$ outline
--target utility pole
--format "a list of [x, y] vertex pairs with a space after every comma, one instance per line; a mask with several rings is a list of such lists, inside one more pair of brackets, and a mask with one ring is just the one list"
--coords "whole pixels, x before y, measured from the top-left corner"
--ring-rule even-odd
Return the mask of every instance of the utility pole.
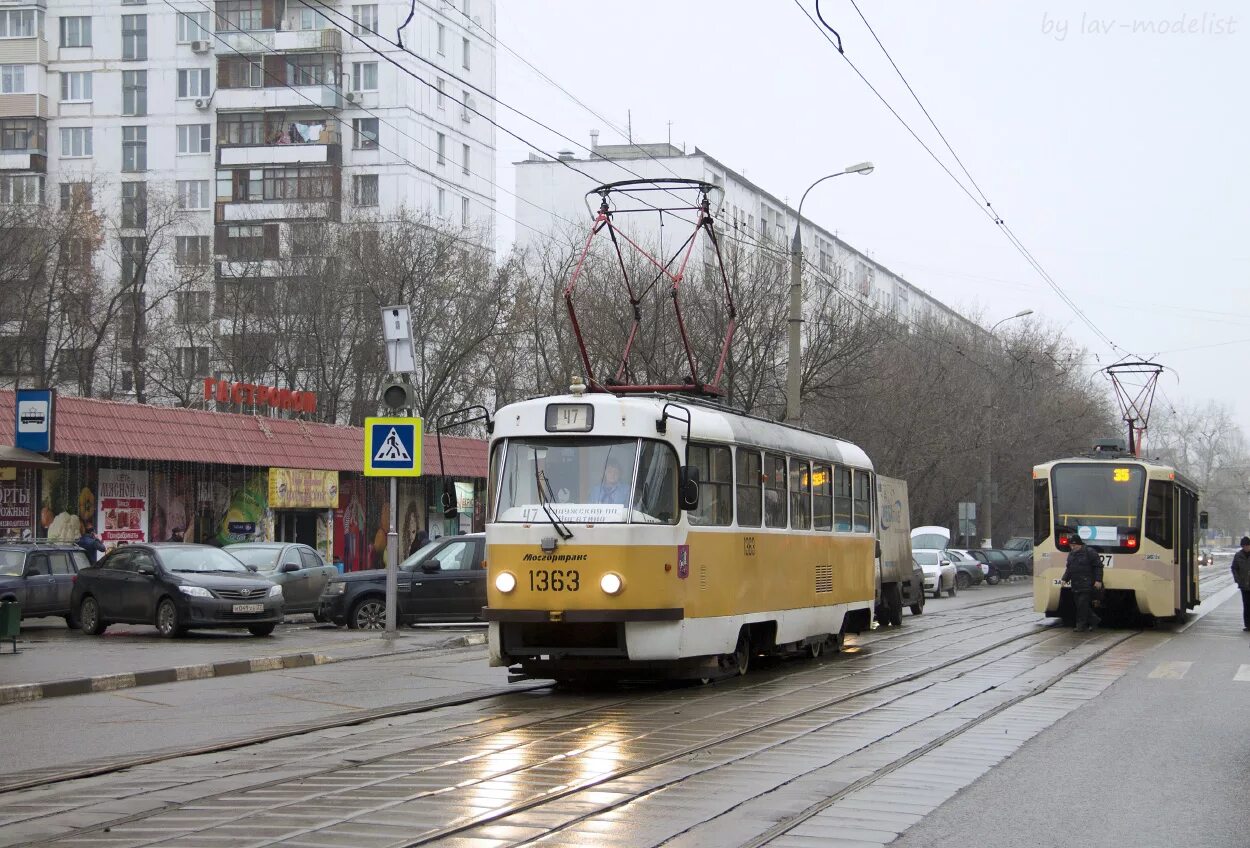
[[[984, 422], [985, 420], [986, 446], [981, 487], [982, 513], [983, 522], [981, 524], [982, 547], [993, 548], [992, 523], [992, 512], [994, 499], [992, 465], [993, 459], [993, 383], [992, 378], [986, 381]], [[1032, 309], [1025, 309], [996, 323], [989, 329], [989, 337], [997, 343], [994, 331], [1004, 322], [1032, 314]]]
[[869, 174], [875, 169], [871, 162], [863, 162], [820, 178], [810, 185], [802, 196], [796, 212], [795, 230], [791, 245], [790, 294], [790, 303], [788, 325], [788, 359], [786, 389], [786, 405], [785, 422], [797, 427], [801, 421], [800, 395], [801, 391], [801, 341], [802, 309], [802, 273], [803, 259], [801, 229], [802, 223], [802, 207], [808, 193], [819, 183], [848, 173]]

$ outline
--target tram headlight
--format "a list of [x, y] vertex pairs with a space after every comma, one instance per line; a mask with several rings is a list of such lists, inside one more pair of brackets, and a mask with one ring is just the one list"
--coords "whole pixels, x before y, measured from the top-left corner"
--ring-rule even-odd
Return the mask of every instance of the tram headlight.
[[621, 592], [623, 588], [623, 580], [620, 575], [613, 572], [608, 572], [601, 577], [600, 584], [602, 590], [609, 595], [615, 595]]
[[510, 572], [505, 571], [498, 574], [495, 579], [495, 588], [502, 593], [510, 593], [516, 588], [517, 582], [516, 577]]

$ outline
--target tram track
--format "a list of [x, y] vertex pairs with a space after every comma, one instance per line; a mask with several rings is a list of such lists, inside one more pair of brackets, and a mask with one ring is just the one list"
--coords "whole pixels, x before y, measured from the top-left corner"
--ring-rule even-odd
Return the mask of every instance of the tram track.
[[[594, 703], [528, 720], [510, 722], [497, 716], [462, 724], [451, 723], [434, 734], [422, 733], [420, 743], [367, 755], [370, 748], [388, 748], [385, 740], [367, 735], [330, 753], [342, 762], [302, 771], [293, 777], [290, 758], [277, 767], [282, 776], [269, 780], [258, 779], [242, 788], [197, 796], [190, 800], [108, 820], [70, 835], [53, 836], [30, 844], [73, 845], [78, 837], [108, 831], [117, 842], [129, 825], [137, 825], [134, 844], [157, 844], [139, 835], [163, 831], [158, 820], [181, 811], [226, 808], [242, 794], [282, 793], [291, 786], [325, 780], [329, 789], [284, 803], [245, 805], [249, 817], [306, 818], [315, 827], [293, 827], [280, 838], [287, 839], [340, 826], [349, 828], [359, 812], [398, 812], [428, 799], [435, 801], [456, 789], [502, 782], [531, 784], [527, 777], [564, 768], [582, 758], [595, 759], [596, 746], [576, 742], [627, 725], [622, 716], [639, 723], [674, 706], [676, 715], [692, 709], [698, 716], [686, 722], [669, 721], [664, 727], [690, 727], [693, 721], [712, 722], [729, 720], [743, 710], [775, 711], [757, 722], [612, 769], [589, 780], [573, 781], [510, 805], [493, 803], [488, 811], [425, 830], [415, 839], [396, 838], [391, 845], [417, 846], [460, 835], [472, 835], [474, 831], [600, 788], [766, 733], [785, 724], [905, 685], [1008, 648], [1007, 652], [959, 673], [959, 677], [976, 673], [978, 669], [1056, 639], [1058, 629], [1040, 624], [1033, 613], [1017, 608], [1026, 595], [992, 599], [927, 617], [909, 619], [909, 626], [873, 631], [855, 640], [847, 654], [819, 664], [790, 665], [722, 686], [661, 692], [633, 691], [622, 697], [593, 698]], [[355, 715], [319, 723], [322, 729], [374, 724], [379, 721], [497, 700], [497, 711], [530, 708], [549, 683], [525, 687], [514, 686], [454, 699], [454, 703], [407, 705], [389, 708], [384, 715]], [[69, 773], [0, 788], [0, 802], [20, 799], [26, 790], [56, 791], [93, 775]], [[950, 731], [926, 750], [882, 768], [875, 781], [1027, 698], [1054, 685], [1050, 679], [957, 733]], [[336, 824], [307, 810], [325, 799], [338, 800], [350, 793], [359, 810]], [[105, 777], [128, 770], [207, 753], [196, 748], [122, 762], [95, 776]], [[280, 736], [206, 747], [223, 753], [311, 733], [316, 729], [289, 730]], [[779, 703], [801, 698], [821, 686], [843, 686], [845, 690], [795, 709], [777, 711]], [[429, 791], [402, 793], [379, 804], [377, 794], [390, 795], [388, 784], [408, 777], [428, 782]], [[645, 798], [648, 793], [630, 795], [551, 830], [547, 834]], [[646, 746], [654, 731], [613, 736], [609, 744], [617, 747]], [[201, 814], [201, 825], [180, 831], [186, 836], [211, 831], [221, 823], [215, 815]], [[932, 656], [963, 642], [980, 639], [978, 646], [934, 663]], [[1129, 633], [1082, 662], [1080, 667], [1139, 634]], [[1009, 604], [1006, 609], [950, 618], [970, 608]], [[843, 722], [888, 705], [876, 704], [836, 720]], [[491, 765], [515, 757], [519, 764], [509, 769], [491, 769]], [[913, 697], [936, 682], [902, 693], [890, 701]], [[465, 766], [485, 766], [467, 777], [453, 773]], [[352, 773], [368, 779], [335, 783]], [[987, 638], [1010, 628], [1018, 631], [998, 639]], [[463, 748], [477, 749], [464, 756], [447, 756]], [[268, 840], [241, 840], [238, 844], [271, 844]], [[373, 767], [382, 769], [373, 779], [363, 774]], [[547, 756], [532, 756], [539, 748], [555, 751]], [[755, 699], [748, 704], [734, 703], [737, 696]], [[711, 709], [723, 695], [725, 709]], [[437, 813], [431, 821], [450, 821]], [[193, 787], [195, 782], [183, 781], [182, 788]], [[543, 779], [535, 779], [533, 786], [544, 786]], [[476, 724], [477, 732], [463, 732]], [[795, 678], [813, 678], [805, 684]], [[725, 768], [725, 762], [707, 768]], [[435, 802], [431, 814], [441, 807]]]

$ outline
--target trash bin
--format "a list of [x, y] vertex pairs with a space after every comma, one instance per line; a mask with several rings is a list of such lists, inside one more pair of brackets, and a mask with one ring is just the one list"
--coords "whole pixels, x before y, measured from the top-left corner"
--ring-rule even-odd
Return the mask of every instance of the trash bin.
[[6, 639], [10, 641], [13, 653], [17, 653], [16, 638], [20, 633], [21, 611], [20, 603], [6, 600], [0, 603], [0, 642]]

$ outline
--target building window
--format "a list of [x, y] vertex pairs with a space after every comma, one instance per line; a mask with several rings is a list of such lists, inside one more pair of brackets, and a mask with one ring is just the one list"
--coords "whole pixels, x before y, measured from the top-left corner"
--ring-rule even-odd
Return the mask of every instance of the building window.
[[461, 197], [461, 225], [467, 227], [469, 223], [470, 201], [468, 197]]
[[265, 10], [263, 0], [219, 0], [215, 5], [217, 22], [216, 28], [218, 32], [231, 30], [250, 31], [272, 28], [272, 6], [268, 9], [270, 20], [266, 21]]
[[377, 149], [379, 142], [379, 118], [355, 118], [352, 122], [353, 127], [354, 147], [358, 149]]
[[210, 180], [177, 180], [177, 205], [180, 210], [202, 211], [210, 208], [209, 186]]
[[0, 10], [0, 38], [30, 38], [42, 34], [42, 13], [34, 9], [20, 9], [18, 10]]
[[139, 172], [147, 170], [147, 126], [122, 126], [123, 135], [122, 150], [123, 155], [122, 172]]
[[210, 12], [204, 11], [202, 12], [179, 12], [177, 18], [177, 42], [181, 44], [189, 43], [193, 41], [210, 39]]
[[471, 51], [470, 40], [467, 38], [462, 38], [462, 65], [465, 70], [471, 69]]
[[28, 205], [39, 204], [43, 202], [44, 185], [44, 175], [16, 175], [14, 176], [0, 176], [0, 204], [21, 205]]
[[60, 46], [64, 48], [83, 47], [90, 47], [92, 43], [92, 18], [88, 16], [60, 17]]
[[[121, 253], [122, 263], [121, 268], [122, 284], [127, 286], [141, 284], [146, 263], [147, 241], [146, 237], [122, 237], [121, 242]], [[123, 320], [123, 324], [127, 323]]]
[[439, 55], [446, 55], [446, 30], [444, 25], [440, 23], [441, 24], [437, 24], [437, 51]]
[[121, 183], [121, 222], [123, 228], [146, 228], [146, 182], [129, 181]]
[[87, 182], [66, 182], [60, 184], [60, 211], [70, 211], [75, 208], [91, 209], [92, 205], [92, 197], [91, 184]]
[[355, 62], [353, 66], [352, 82], [354, 91], [372, 91], [378, 89], [377, 78], [378, 66], [377, 62]]
[[378, 32], [378, 4], [352, 5], [352, 19], [354, 23], [354, 33], [359, 36]]
[[92, 145], [92, 127], [66, 127], [60, 129], [61, 141], [61, 158], [84, 158], [93, 156]]
[[264, 71], [261, 57], [222, 56], [218, 60], [218, 86], [224, 89], [257, 88], [264, 86]]
[[210, 69], [204, 68], [200, 69], [178, 69], [177, 74], [177, 98], [193, 98], [208, 97], [211, 93], [211, 82]]
[[209, 236], [199, 235], [175, 237], [175, 261], [177, 265], [188, 266], [205, 266], [211, 263]]
[[[178, 347], [178, 365], [181, 376], [185, 379], [190, 379], [207, 376], [209, 372], [209, 349], [205, 347]], [[195, 295], [203, 295], [206, 306], [208, 301], [208, 292], [194, 293]]]
[[440, 109], [445, 109], [445, 90], [446, 84], [444, 79], [439, 76], [436, 80], [436, 106]]
[[353, 177], [353, 201], [356, 206], [379, 206], [379, 184], [378, 175], [374, 174], [358, 175]]
[[26, 77], [25, 70], [25, 65], [17, 64], [5, 64], [0, 66], [0, 93], [8, 94], [13, 93], [25, 93], [26, 89], [25, 81]]
[[184, 323], [201, 322], [207, 321], [209, 317], [209, 293], [205, 291], [186, 291], [176, 293], [175, 300], [175, 309], [177, 320]]
[[121, 0], [121, 5], [146, 5], [146, 0]]
[[61, 102], [88, 102], [92, 100], [92, 72], [61, 72]]
[[205, 154], [211, 152], [211, 124], [193, 124], [189, 125], [177, 125], [178, 153], [183, 155], [196, 154]]
[[446, 135], [440, 132], [436, 137], [436, 164], [441, 165], [445, 164], [446, 150]]
[[223, 240], [221, 246], [227, 258], [231, 260], [249, 260], [274, 259], [278, 257], [279, 240], [278, 224], [252, 225], [230, 226], [218, 229], [218, 237]]
[[122, 15], [122, 60], [147, 60], [147, 22], [146, 15]]
[[147, 115], [147, 70], [123, 70], [122, 75], [122, 91], [123, 97], [122, 112], [123, 116], [136, 117]]
[[311, 201], [330, 199], [336, 196], [335, 168], [308, 166], [300, 167], [226, 170], [218, 171], [219, 197], [237, 202], [249, 202], [278, 200]]
[[41, 345], [19, 338], [0, 338], [0, 374], [11, 376], [34, 373], [34, 363], [40, 360], [42, 353]]
[[336, 74], [336, 64], [330, 56], [323, 54], [308, 54], [306, 55], [296, 55], [286, 60], [286, 83], [295, 86], [305, 86], [329, 84]]
[[471, 123], [471, 98], [469, 93], [466, 89], [463, 94], [461, 114], [462, 122], [467, 123]]
[[437, 214], [442, 217], [446, 212], [445, 194], [445, 190], [441, 187], [437, 189]]
[[470, 175], [470, 163], [471, 149], [469, 144], [462, 144], [462, 173], [465, 175]]
[[7, 151], [44, 151], [46, 147], [45, 123], [42, 119], [34, 118], [19, 118], [17, 119], [0, 119], [0, 150]]
[[289, 231], [289, 251], [291, 256], [312, 256], [319, 255], [322, 247], [325, 233], [323, 227], [316, 223], [291, 223]]
[[300, 30], [310, 31], [329, 27], [330, 25], [324, 16], [313, 8], [303, 7], [297, 10], [296, 28]]

